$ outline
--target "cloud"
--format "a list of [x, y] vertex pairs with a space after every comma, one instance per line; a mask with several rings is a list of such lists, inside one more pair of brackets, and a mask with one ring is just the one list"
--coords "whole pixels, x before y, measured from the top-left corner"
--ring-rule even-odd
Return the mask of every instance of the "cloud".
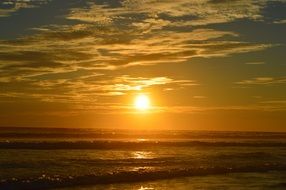
[[265, 62], [259, 61], [257, 62], [247, 62], [244, 64], [251, 65], [261, 65], [265, 64]]
[[267, 112], [286, 111], [286, 105], [285, 101], [281, 101], [273, 102], [269, 101], [271, 102], [263, 102], [255, 104], [236, 106], [207, 106], [209, 107], [201, 106], [173, 106], [163, 107], [165, 106], [154, 107], [152, 111], [156, 113], [183, 113], [187, 114], [200, 113], [210, 112], [227, 111], [248, 111]]
[[[119, 31], [115, 34], [99, 34], [102, 32], [93, 31], [87, 27], [77, 25], [70, 27], [62, 27], [57, 31], [54, 27], [42, 31], [37, 35], [31, 37], [27, 37], [13, 41], [2, 41], [0, 48], [0, 67], [3, 70], [10, 70], [13, 68], [23, 69], [36, 68], [46, 70], [50, 68], [63, 68], [69, 70], [82, 69], [113, 70], [131, 66], [146, 65], [152, 65], [161, 63], [180, 62], [184, 62], [194, 57], [210, 57], [225, 56], [237, 53], [241, 53], [261, 50], [273, 46], [268, 44], [257, 44], [234, 41], [214, 40], [226, 36], [238, 36], [232, 32], [218, 31], [211, 29], [198, 29], [188, 32], [174, 32], [168, 31], [140, 37], [131, 33], [128, 39], [124, 39], [124, 31]], [[76, 30], [73, 28], [80, 28]]]
[[247, 80], [243, 80], [238, 82], [236, 82], [236, 84], [243, 85], [267, 85], [282, 84], [286, 84], [286, 77], [276, 77], [278, 78], [270, 77], [258, 77], [256, 78], [251, 79]]
[[[142, 90], [151, 90], [156, 87], [163, 91], [168, 91], [200, 85], [199, 81], [177, 77], [161, 76], [143, 77], [145, 73], [130, 76], [124, 73], [127, 67], [141, 67], [160, 64], [163, 70], [165, 63], [180, 63], [187, 62], [196, 57], [205, 58], [230, 56], [234, 54], [258, 51], [273, 47], [276, 44], [269, 44], [240, 41], [240, 36], [237, 32], [214, 29], [207, 25], [230, 22], [240, 19], [261, 20], [263, 16], [261, 11], [266, 5], [266, 1], [250, 1], [246, 0], [238, 1], [196, 0], [192, 1], [187, 0], [173, 1], [142, 0], [108, 1], [80, 1], [84, 6], [63, 11], [66, 15], [60, 15], [68, 24], [53, 24], [31, 29], [31, 34], [11, 40], [0, 40], [0, 85], [5, 87], [0, 89], [0, 96], [2, 100], [31, 100], [47, 102], [68, 103], [77, 107], [95, 109], [109, 109], [125, 108], [126, 105], [116, 104], [116, 97]], [[45, 0], [5, 0], [0, 3], [0, 16], [8, 16], [22, 9], [38, 7], [51, 1]], [[284, 83], [284, 79], [262, 78], [257, 78], [236, 83], [240, 84]], [[197, 100], [204, 96], [196, 96]]]
[[208, 97], [204, 96], [196, 95], [198, 96], [193, 96], [194, 99], [206, 99]]
[[[146, 78], [142, 77], [134, 77], [127, 75], [118, 76], [116, 77], [100, 75], [90, 75], [83, 75], [73, 78], [68, 75], [64, 78], [56, 78], [53, 76], [45, 76], [46, 80], [41, 76], [37, 76], [31, 77], [25, 80], [17, 80], [17, 79], [8, 81], [4, 80], [0, 81], [1, 86], [7, 91], [4, 92], [0, 91], [0, 99], [7, 101], [7, 100], [22, 101], [34, 101], [71, 104], [75, 107], [95, 106], [96, 107], [102, 103], [109, 103], [104, 100], [109, 97], [113, 97], [131, 94], [135, 92], [148, 91], [155, 87], [163, 92], [166, 87], [170, 86], [174, 89], [178, 89], [187, 86], [195, 86], [199, 85], [196, 81], [190, 80], [179, 80], [166, 77], [150, 77]], [[38, 77], [42, 78], [40, 81]], [[123, 103], [121, 106], [125, 106]]]
[[286, 105], [286, 100], [270, 100], [266, 101], [263, 101], [259, 103], [266, 104], [277, 104], [280, 105], [278, 104], [282, 105], [284, 104], [285, 107]]
[[[249, 1], [245, 0], [239, 1], [231, 1], [202, 0], [198, 1], [196, 0], [192, 1], [186, 0], [173, 1], [169, 0], [165, 1], [149, 0], [123, 0], [120, 6], [113, 6], [111, 7], [109, 3], [101, 4], [97, 4], [96, 2], [90, 1], [87, 7], [81, 9], [77, 8], [72, 10], [68, 18], [78, 20], [89, 22], [95, 22], [103, 24], [109, 24], [118, 20], [127, 19], [132, 14], [141, 14], [149, 19], [151, 18], [162, 22], [161, 17], [165, 20], [170, 21], [177, 25], [181, 23], [189, 25], [204, 25], [208, 24], [229, 22], [238, 19], [250, 19], [255, 20], [263, 18], [261, 11], [267, 2], [266, 0], [254, 1]], [[160, 24], [160, 22], [151, 22], [154, 24]]]
[[278, 20], [273, 22], [275, 24], [286, 24], [286, 19], [282, 20]]
[[14, 13], [22, 9], [33, 8], [41, 6], [41, 5], [49, 3], [52, 0], [2, 0], [0, 3], [0, 17], [5, 17], [9, 16]]
[[[60, 73], [64, 70], [68, 72], [82, 69], [102, 71], [120, 69], [132, 66], [156, 65], [154, 64], [186, 62], [194, 57], [213, 57], [228, 56], [232, 54], [262, 50], [274, 46], [270, 44], [259, 44], [236, 41], [240, 34], [229, 31], [223, 31], [205, 28], [192, 29], [185, 31], [171, 27], [189, 22], [215, 23], [219, 20], [225, 22], [241, 18], [257, 19], [261, 17], [260, 9], [265, 5], [265, 1], [255, 3], [247, 1], [237, 1], [230, 3], [226, 1], [190, 1], [182, 0], [177, 2], [148, 0], [141, 1], [127, 0], [115, 5], [111, 2], [100, 3], [92, 1], [82, 1], [87, 5], [82, 8], [72, 8], [65, 18], [83, 22], [70, 25], [51, 25], [35, 28], [36, 34], [9, 41], [2, 40], [0, 47], [0, 68], [3, 72], [29, 76], [32, 72], [45, 73]], [[29, 1], [5, 1], [8, 5], [22, 2], [30, 6], [38, 5], [35, 0]], [[223, 40], [224, 37], [230, 37], [235, 40]], [[39, 5], [47, 1], [38, 1]]]

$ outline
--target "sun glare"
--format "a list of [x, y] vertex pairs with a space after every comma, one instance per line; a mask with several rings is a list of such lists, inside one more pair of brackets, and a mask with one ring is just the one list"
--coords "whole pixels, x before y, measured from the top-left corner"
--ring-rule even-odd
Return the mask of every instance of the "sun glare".
[[146, 95], [140, 94], [142, 95], [138, 95], [135, 99], [134, 105], [136, 109], [144, 111], [142, 110], [146, 110], [150, 108], [150, 101], [148, 96]]

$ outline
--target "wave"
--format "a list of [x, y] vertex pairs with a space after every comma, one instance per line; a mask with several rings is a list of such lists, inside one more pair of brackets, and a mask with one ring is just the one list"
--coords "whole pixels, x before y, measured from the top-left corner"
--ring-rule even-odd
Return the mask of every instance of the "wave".
[[67, 187], [82, 186], [105, 184], [122, 183], [140, 182], [156, 180], [169, 179], [175, 178], [196, 176], [217, 175], [232, 173], [269, 172], [267, 171], [286, 171], [286, 165], [264, 164], [265, 165], [255, 166], [233, 167], [234, 168], [226, 167], [206, 167], [188, 168], [182, 169], [160, 170], [155, 171], [153, 170], [147, 170], [129, 171], [109, 173], [101, 175], [92, 174], [88, 175], [78, 176], [67, 176], [69, 177], [53, 176], [54, 177], [43, 175], [37, 178], [15, 179], [1, 180], [0, 185], [0, 189], [11, 190], [16, 190], [20, 189], [22, 190], [47, 189]]
[[255, 141], [253, 142], [249, 141], [243, 142], [238, 142], [216, 141], [215, 142], [209, 141], [150, 141], [72, 141], [50, 142], [33, 142], [35, 141], [30, 142], [14, 141], [15, 142], [6, 141], [4, 142], [0, 142], [0, 149], [34, 149], [39, 150], [43, 149], [43, 150], [66, 149], [143, 149], [155, 147], [233, 147], [231, 146], [240, 147], [286, 147], [286, 142], [275, 142], [271, 141], [269, 142], [265, 141], [259, 142]]
[[166, 131], [156, 131], [134, 130], [105, 129], [71, 128], [28, 128], [6, 127], [0, 127], [0, 138], [13, 138], [34, 139], [45, 138], [50, 139], [57, 138], [88, 139], [135, 139], [139, 138], [150, 139], [213, 139], [221, 138], [226, 139], [286, 139], [286, 132], [252, 132], [230, 131], [178, 131], [174, 130]]

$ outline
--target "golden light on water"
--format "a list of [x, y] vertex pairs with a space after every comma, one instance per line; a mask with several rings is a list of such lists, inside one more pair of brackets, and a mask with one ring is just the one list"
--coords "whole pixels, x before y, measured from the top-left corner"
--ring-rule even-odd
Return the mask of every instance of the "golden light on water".
[[150, 187], [145, 187], [141, 186], [138, 190], [154, 190], [154, 188]]
[[139, 94], [141, 95], [137, 95], [134, 102], [134, 107], [138, 110], [144, 111], [150, 109], [150, 100], [148, 96], [144, 94]]
[[155, 154], [153, 152], [149, 151], [133, 151], [132, 154], [132, 158], [137, 159], [149, 159], [154, 158]]

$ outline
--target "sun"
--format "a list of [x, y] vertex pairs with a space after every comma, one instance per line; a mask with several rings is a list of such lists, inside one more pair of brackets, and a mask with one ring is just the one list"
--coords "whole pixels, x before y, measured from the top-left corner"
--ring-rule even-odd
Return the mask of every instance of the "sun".
[[143, 94], [139, 94], [141, 95], [137, 95], [134, 102], [134, 106], [137, 110], [141, 110], [142, 111], [150, 109], [150, 100], [148, 96]]

